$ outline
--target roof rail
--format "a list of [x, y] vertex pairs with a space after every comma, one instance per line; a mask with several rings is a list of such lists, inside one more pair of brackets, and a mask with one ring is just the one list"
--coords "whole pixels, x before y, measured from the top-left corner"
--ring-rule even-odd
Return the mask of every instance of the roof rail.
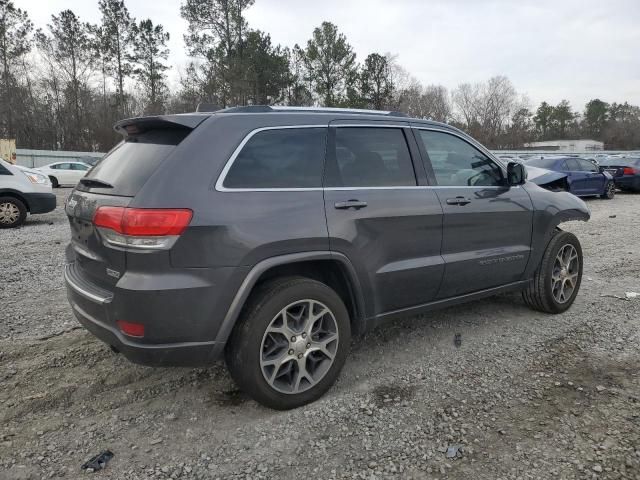
[[266, 113], [273, 112], [292, 113], [297, 112], [320, 113], [339, 113], [352, 114], [373, 115], [407, 117], [403, 112], [362, 109], [345, 108], [323, 107], [304, 107], [282, 106], [252, 105], [248, 106], [242, 106], [226, 108], [218, 111], [218, 113]]

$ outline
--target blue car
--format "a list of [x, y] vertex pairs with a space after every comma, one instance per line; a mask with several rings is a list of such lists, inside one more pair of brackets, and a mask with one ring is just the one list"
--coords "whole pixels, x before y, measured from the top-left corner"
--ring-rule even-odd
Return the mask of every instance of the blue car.
[[600, 171], [600, 168], [589, 161], [584, 159], [573, 157], [547, 157], [549, 158], [534, 159], [525, 163], [527, 167], [531, 166], [541, 168], [566, 174], [566, 180], [569, 192], [577, 196], [599, 196], [605, 199], [613, 199], [615, 194], [615, 183], [611, 174], [605, 171]]

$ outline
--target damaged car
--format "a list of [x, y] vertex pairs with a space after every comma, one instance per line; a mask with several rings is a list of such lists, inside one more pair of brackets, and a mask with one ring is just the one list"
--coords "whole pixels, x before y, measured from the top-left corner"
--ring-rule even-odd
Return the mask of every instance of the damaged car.
[[312, 108], [249, 106], [216, 111], [126, 119], [115, 126], [123, 141], [82, 178], [64, 205], [72, 233], [64, 273], [69, 302], [77, 319], [87, 330], [132, 361], [149, 365], [205, 366], [224, 359], [236, 384], [257, 401], [274, 409], [291, 409], [319, 399], [335, 382], [346, 360], [353, 340], [381, 324], [506, 292], [519, 291], [529, 308], [555, 315], [569, 310], [579, 292], [584, 267], [580, 239], [559, 227], [563, 222], [589, 219], [590, 211], [582, 200], [566, 192], [551, 192], [527, 180], [525, 166], [517, 162], [504, 163], [464, 132], [445, 124], [412, 118], [393, 112]]
[[608, 171], [603, 171], [596, 165], [588, 160], [575, 157], [548, 157], [528, 161], [526, 165], [530, 180], [539, 185], [552, 190], [565, 190], [577, 196], [598, 196], [604, 199], [613, 199], [615, 195], [616, 185], [612, 176]]

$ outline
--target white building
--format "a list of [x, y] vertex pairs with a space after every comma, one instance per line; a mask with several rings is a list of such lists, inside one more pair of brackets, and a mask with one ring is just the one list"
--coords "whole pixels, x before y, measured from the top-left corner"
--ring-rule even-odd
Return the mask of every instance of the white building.
[[559, 140], [536, 142], [525, 144], [525, 148], [539, 150], [553, 150], [569, 152], [579, 152], [600, 151], [604, 150], [604, 143], [599, 141], [587, 139], [582, 139], [578, 140]]

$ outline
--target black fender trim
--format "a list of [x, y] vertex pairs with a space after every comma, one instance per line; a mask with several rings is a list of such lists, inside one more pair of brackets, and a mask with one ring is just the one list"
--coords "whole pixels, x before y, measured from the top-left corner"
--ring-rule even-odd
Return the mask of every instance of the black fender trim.
[[7, 194], [9, 194], [9, 196], [13, 196], [17, 198], [22, 201], [25, 205], [28, 211], [30, 211], [30, 206], [28, 201], [24, 193], [14, 189], [8, 188], [3, 188], [1, 189], [0, 190], [0, 195]]
[[319, 260], [329, 260], [338, 261], [344, 267], [358, 315], [354, 321], [358, 323], [358, 331], [364, 331], [366, 320], [364, 316], [364, 300], [360, 284], [355, 269], [349, 259], [341, 253], [328, 251], [309, 251], [273, 257], [263, 260], [255, 265], [246, 276], [239, 288], [229, 307], [218, 332], [212, 357], [221, 358], [224, 347], [253, 288], [264, 273], [273, 267], [301, 262]]
[[569, 208], [558, 211], [549, 219], [548, 212], [542, 213], [537, 213], [534, 217], [534, 221], [532, 237], [532, 249], [529, 261], [527, 265], [523, 279], [531, 279], [533, 275], [538, 267], [555, 231], [561, 223], [572, 221], [588, 221], [590, 218], [590, 212], [586, 206], [583, 208]]

